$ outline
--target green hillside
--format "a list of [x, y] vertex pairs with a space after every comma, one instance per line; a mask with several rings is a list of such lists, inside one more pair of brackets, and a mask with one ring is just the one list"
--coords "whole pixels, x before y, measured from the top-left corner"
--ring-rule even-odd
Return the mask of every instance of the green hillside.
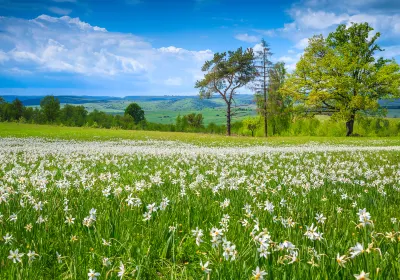
[[[192, 113], [203, 113], [205, 125], [211, 122], [218, 124], [225, 124], [226, 120], [225, 113], [225, 102], [217, 96], [209, 99], [201, 99], [197, 96], [128, 96], [123, 98], [103, 96], [57, 96], [62, 105], [68, 104], [77, 105], [82, 105], [90, 112], [96, 109], [102, 111], [112, 114], [123, 114], [125, 109], [130, 103], [135, 102], [139, 104], [145, 112], [146, 119], [152, 122], [167, 124], [174, 123], [177, 115], [186, 115]], [[253, 95], [236, 95], [233, 111], [234, 111], [233, 121], [241, 120], [247, 116], [256, 114], [256, 108]], [[380, 101], [381, 105], [388, 109], [387, 117], [392, 118], [400, 118], [400, 100], [388, 100], [386, 101]], [[21, 96], [9, 95], [3, 97], [8, 103], [18, 97], [26, 106], [39, 106], [42, 96]]]

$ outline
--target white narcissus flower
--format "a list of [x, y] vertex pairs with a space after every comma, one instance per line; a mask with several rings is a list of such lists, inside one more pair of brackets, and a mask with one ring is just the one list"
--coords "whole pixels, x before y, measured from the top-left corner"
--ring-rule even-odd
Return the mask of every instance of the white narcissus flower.
[[358, 280], [370, 280], [369, 275], [369, 273], [366, 273], [363, 271], [362, 270], [360, 274], [354, 274], [354, 277]]
[[203, 264], [201, 260], [200, 262], [201, 269], [204, 273], [209, 274], [211, 271], [212, 270], [208, 268], [209, 262], [208, 260], [207, 262]]
[[17, 249], [14, 251], [10, 250], [8, 258], [9, 259], [13, 261], [13, 263], [20, 262], [22, 262], [21, 257], [25, 254], [23, 253], [19, 253], [19, 249]]
[[13, 238], [13, 236], [8, 233], [4, 236], [3, 237], [5, 244], [6, 244], [10, 243], [11, 245]]
[[36, 259], [35, 257], [39, 255], [34, 251], [30, 251], [30, 249], [27, 254], [28, 258], [29, 258], [29, 262], [31, 262]]
[[125, 273], [125, 267], [123, 263], [121, 261], [120, 264], [118, 274], [118, 278], [119, 276], [121, 280], [122, 279]]
[[263, 280], [265, 275], [267, 275], [267, 273], [263, 270], [259, 270], [261, 269], [257, 266], [258, 267], [254, 270], [252, 272], [253, 277], [258, 280]]
[[317, 220], [317, 224], [318, 223], [324, 224], [326, 219], [327, 219], [323, 214], [319, 213], [317, 213], [315, 219]]
[[56, 254], [58, 263], [62, 263], [62, 258], [61, 253], [60, 255], [57, 251]]
[[350, 248], [351, 259], [352, 258], [353, 258], [360, 254], [364, 252], [364, 249], [362, 244], [358, 243], [355, 246]]
[[344, 267], [345, 267], [345, 263], [347, 262], [347, 256], [345, 255], [340, 256], [340, 255], [338, 252], [336, 259], [337, 262], [339, 266]]
[[92, 280], [97, 280], [97, 277], [100, 276], [100, 273], [94, 271], [96, 270], [89, 269], [88, 277], [90, 277], [87, 279]]

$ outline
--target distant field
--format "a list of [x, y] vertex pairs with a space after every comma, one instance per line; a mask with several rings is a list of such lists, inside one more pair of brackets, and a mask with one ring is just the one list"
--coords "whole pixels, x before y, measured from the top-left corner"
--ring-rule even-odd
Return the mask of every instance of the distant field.
[[[111, 114], [123, 114], [126, 107], [132, 102], [136, 102], [142, 107], [145, 112], [146, 119], [151, 122], [165, 124], [174, 124], [178, 115], [186, 115], [192, 113], [203, 114], [204, 118], [204, 124], [206, 125], [212, 122], [220, 125], [226, 123], [226, 104], [222, 99], [216, 96], [210, 99], [201, 99], [197, 96], [130, 96], [122, 98], [102, 96], [98, 97], [94, 96], [58, 96], [61, 105], [70, 104], [83, 106], [90, 112], [96, 109]], [[233, 122], [242, 120], [248, 116], [256, 115], [256, 108], [253, 95], [237, 95], [233, 107]], [[380, 103], [388, 108], [388, 118], [400, 118], [400, 100], [391, 100]], [[39, 106], [41, 97], [39, 96], [18, 96], [24, 105], [34, 107]], [[5, 96], [5, 100], [11, 103], [17, 96]], [[320, 119], [327, 119], [323, 115]]]
[[90, 128], [80, 127], [66, 127], [46, 125], [8, 123], [0, 122], [0, 137], [42, 137], [54, 139], [79, 140], [89, 141], [93, 140], [97, 140], [101, 141], [121, 139], [134, 140], [180, 141], [193, 144], [212, 146], [236, 146], [273, 145], [271, 146], [284, 145], [291, 145], [314, 144], [322, 143], [336, 145], [378, 146], [396, 146], [400, 145], [400, 137], [359, 137], [355, 138], [337, 137], [314, 137], [310, 136], [284, 137], [272, 137], [266, 138], [256, 137], [235, 136], [229, 137], [221, 135], [194, 133], [172, 132], [119, 130]]
[[[136, 102], [142, 107], [145, 112], [146, 119], [151, 122], [166, 124], [171, 124], [175, 123], [176, 117], [179, 115], [183, 116], [192, 113], [203, 114], [204, 120], [204, 124], [206, 125], [212, 122], [218, 124], [225, 124], [226, 120], [225, 112], [226, 112], [224, 101], [218, 98], [207, 99], [203, 100], [197, 97], [192, 97], [180, 98], [182, 97], [170, 98], [166, 97], [157, 99], [149, 99], [132, 97], [127, 100], [113, 100], [104, 102], [86, 103], [81, 104], [89, 111], [98, 110], [113, 114], [123, 114], [126, 107], [132, 102]], [[233, 120], [241, 120], [250, 115], [256, 115], [256, 108], [252, 96], [241, 96], [237, 98], [236, 106], [232, 109], [235, 113]]]
[[[224, 101], [216, 96], [210, 99], [201, 99], [197, 96], [131, 96], [123, 98], [109, 97], [79, 96], [58, 96], [62, 106], [66, 104], [78, 105], [82, 105], [90, 112], [96, 109], [111, 114], [123, 114], [125, 109], [130, 103], [135, 102], [139, 104], [145, 112], [146, 119], [151, 122], [166, 124], [171, 124], [175, 123], [176, 117], [179, 115], [183, 116], [191, 113], [203, 114], [204, 120], [204, 124], [206, 125], [212, 122], [220, 125], [226, 123], [226, 105]], [[256, 114], [256, 106], [253, 101], [254, 97], [251, 95], [238, 95], [235, 100], [232, 110], [234, 114], [233, 121], [239, 121], [248, 116]], [[39, 106], [41, 97], [18, 96], [19, 99], [27, 106], [35, 107]], [[17, 98], [17, 96], [5, 96], [5, 100], [9, 102]]]

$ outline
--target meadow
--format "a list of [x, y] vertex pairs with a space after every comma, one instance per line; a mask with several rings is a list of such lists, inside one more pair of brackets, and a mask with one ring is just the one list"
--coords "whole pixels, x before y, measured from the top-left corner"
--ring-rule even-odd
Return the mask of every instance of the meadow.
[[305, 137], [260, 139], [197, 134], [110, 130], [0, 123], [0, 279], [305, 279], [397, 279], [400, 274], [400, 238], [398, 205], [400, 201], [400, 138], [335, 138]]

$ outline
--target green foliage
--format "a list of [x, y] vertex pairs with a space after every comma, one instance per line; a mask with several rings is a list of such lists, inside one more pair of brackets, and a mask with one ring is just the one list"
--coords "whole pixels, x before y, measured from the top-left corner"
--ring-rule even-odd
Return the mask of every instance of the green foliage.
[[82, 106], [75, 106], [67, 104], [60, 110], [60, 120], [62, 124], [69, 126], [83, 126], [85, 123], [88, 113], [84, 107]]
[[202, 114], [198, 114], [192, 113], [186, 116], [183, 116], [187, 118], [188, 125], [193, 128], [198, 129], [203, 127], [203, 116]]
[[130, 115], [133, 119], [136, 125], [137, 124], [140, 122], [145, 120], [144, 112], [140, 106], [136, 103], [130, 103], [125, 110], [125, 115]]
[[[268, 75], [269, 79], [268, 94], [268, 100], [266, 108], [266, 112], [268, 127], [270, 127], [271, 135], [280, 134], [289, 129], [292, 119], [292, 107], [293, 109], [292, 99], [288, 96], [282, 94], [280, 90], [283, 85], [285, 81], [286, 75], [286, 70], [284, 62], [279, 62], [270, 67]], [[264, 110], [264, 96], [258, 92], [256, 95], [256, 101], [258, 109], [261, 115], [265, 117]]]
[[356, 113], [361, 111], [365, 113], [376, 111], [379, 107], [378, 100], [384, 98], [390, 98], [399, 96], [400, 78], [400, 66], [393, 60], [376, 59], [377, 52], [382, 50], [376, 42], [381, 33], [372, 34], [373, 28], [366, 23], [359, 24], [355, 23], [348, 27], [341, 25], [325, 39], [322, 35], [314, 36], [309, 40], [309, 44], [293, 72], [285, 84], [283, 91], [297, 102], [303, 104], [306, 112], [311, 114], [324, 113], [332, 115], [332, 119], [343, 120], [354, 123]]
[[251, 136], [254, 137], [254, 133], [261, 125], [261, 121], [260, 117], [248, 117], [242, 121], [244, 128], [250, 131], [251, 131]]
[[53, 96], [49, 95], [43, 98], [40, 103], [40, 106], [44, 115], [45, 115], [47, 121], [51, 123], [55, 122], [57, 119], [59, 115], [60, 111], [60, 103], [58, 99]]

